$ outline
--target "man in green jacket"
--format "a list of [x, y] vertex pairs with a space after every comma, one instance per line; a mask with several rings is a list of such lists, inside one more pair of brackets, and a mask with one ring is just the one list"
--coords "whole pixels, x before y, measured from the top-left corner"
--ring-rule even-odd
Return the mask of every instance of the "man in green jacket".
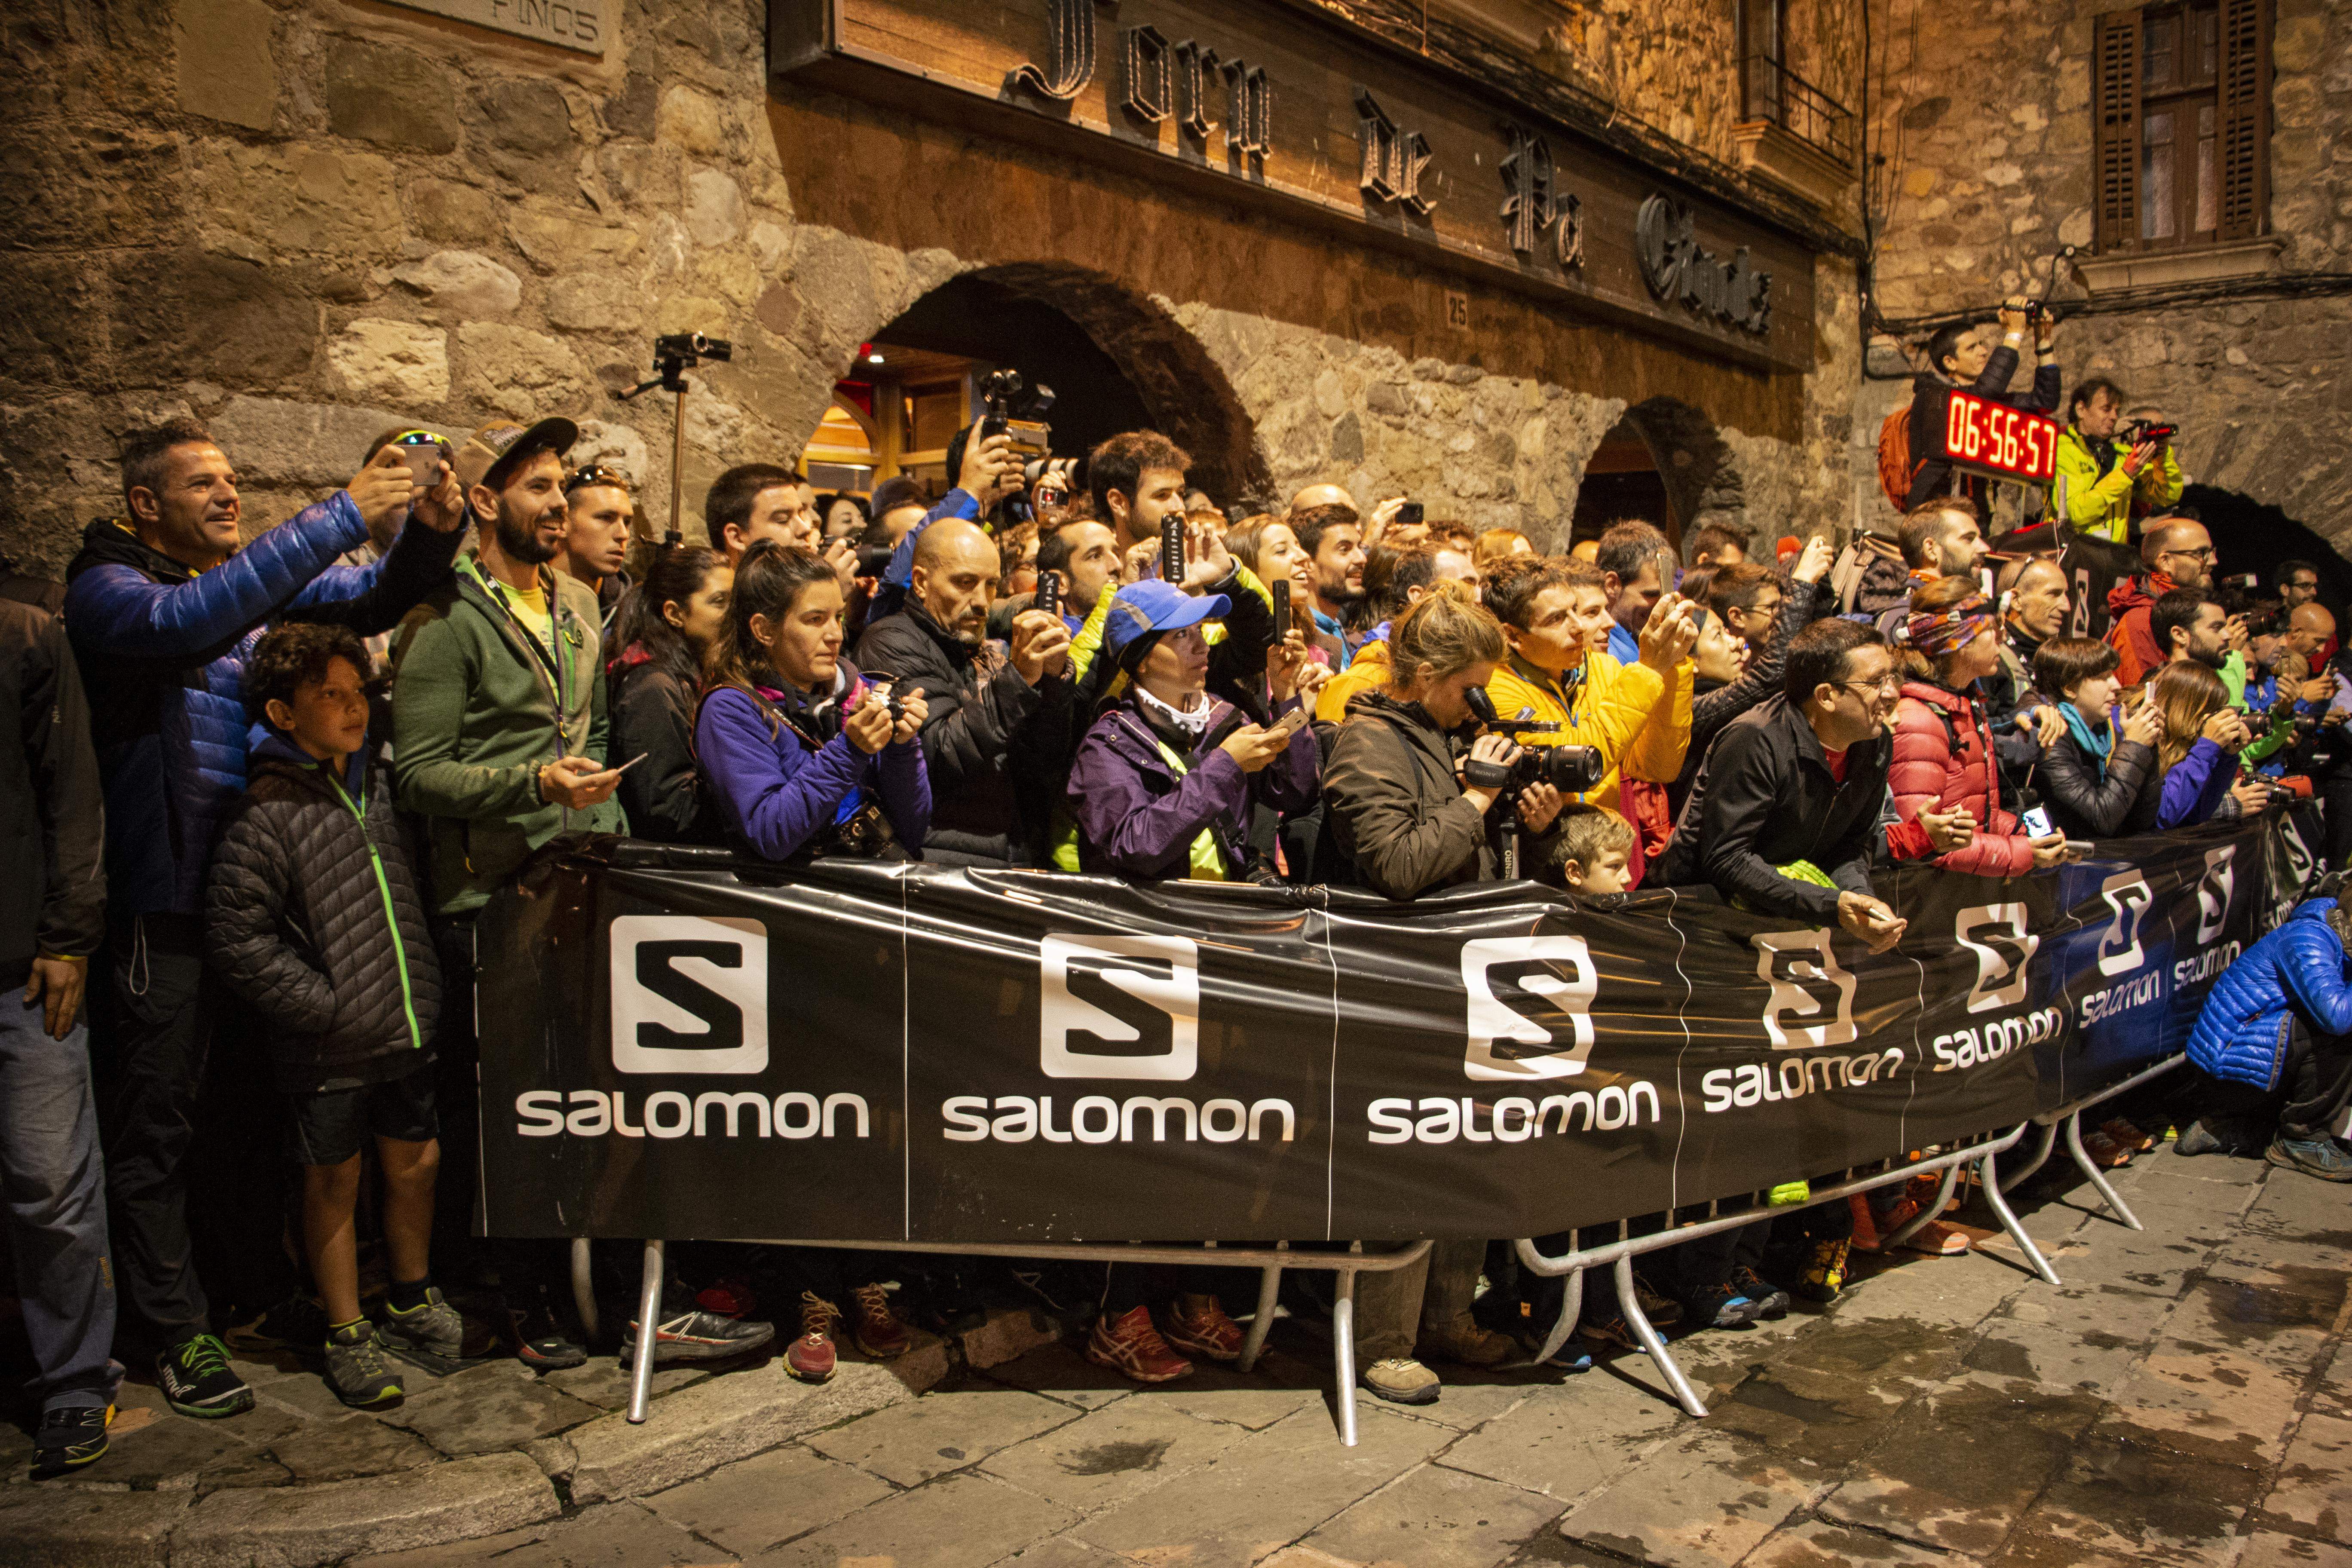
[[604, 765], [607, 721], [601, 670], [599, 610], [593, 590], [551, 566], [567, 521], [562, 458], [578, 434], [571, 420], [547, 418], [529, 426], [497, 422], [469, 437], [454, 463], [477, 526], [477, 552], [459, 561], [453, 582], [415, 608], [402, 626], [394, 650], [394, 770], [401, 806], [428, 819], [434, 906], [444, 918], [467, 921], [531, 852], [562, 831], [625, 832], [621, 810], [611, 799], [620, 775]]
[[2116, 544], [2130, 543], [2132, 518], [2159, 512], [2179, 501], [2186, 480], [2168, 439], [2126, 445], [2116, 438], [2126, 402], [2121, 389], [2105, 377], [2082, 382], [2069, 399], [2069, 425], [2059, 439], [2056, 472], [2051, 486], [2045, 517]]

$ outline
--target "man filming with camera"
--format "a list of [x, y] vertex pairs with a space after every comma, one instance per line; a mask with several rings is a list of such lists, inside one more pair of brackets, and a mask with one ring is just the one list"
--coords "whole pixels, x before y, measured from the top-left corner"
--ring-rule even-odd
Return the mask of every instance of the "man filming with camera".
[[[1928, 367], [1915, 376], [1908, 439], [1913, 453], [1937, 450], [1946, 426], [1949, 394], [1963, 388], [1979, 398], [2015, 407], [2055, 412], [2059, 402], [2062, 377], [2054, 358], [2055, 318], [2020, 296], [2005, 300], [1999, 312], [2000, 339], [1997, 346], [1984, 330], [1958, 325], [1942, 328], [1929, 341], [1926, 350]], [[1941, 457], [1913, 460], [1913, 476], [1904, 510], [1907, 513], [1931, 500], [1948, 494], [1962, 497], [1980, 518], [1985, 515], [1984, 479], [1960, 472]], [[2033, 331], [2037, 363], [2032, 387], [2025, 393], [2009, 392], [2029, 324]]]
[[2056, 470], [2049, 494], [2045, 519], [2116, 544], [2127, 543], [2133, 517], [2160, 510], [2179, 502], [2185, 481], [2171, 443], [2172, 426], [2140, 423], [2123, 429], [2125, 395], [2114, 381], [2094, 377], [2078, 386], [2068, 400], [2068, 423], [2059, 440]]

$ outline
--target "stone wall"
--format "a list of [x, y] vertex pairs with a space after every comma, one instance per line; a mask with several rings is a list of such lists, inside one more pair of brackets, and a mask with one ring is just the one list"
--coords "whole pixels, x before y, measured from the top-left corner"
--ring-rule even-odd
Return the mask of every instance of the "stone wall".
[[[2090, 55], [2094, 16], [2115, 7], [2102, 0], [1996, 0], [1963, 6], [1896, 0], [1886, 30], [1888, 74], [1874, 143], [1894, 160], [1892, 205], [1876, 265], [1880, 311], [1895, 319], [1986, 306], [2013, 289], [2040, 293], [2053, 252], [2070, 243], [2089, 255], [2092, 237]], [[2276, 299], [2082, 315], [2064, 324], [2058, 347], [2068, 383], [2103, 374], [2181, 421], [2180, 457], [2191, 478], [2271, 503], [2344, 547], [2352, 535], [2352, 297]], [[2275, 0], [2271, 219], [2284, 273], [2343, 272], [2352, 266], [2352, 10], [2328, 0]], [[1878, 420], [1908, 395], [1906, 383], [1868, 382], [1856, 410], [1853, 468], [1862, 516], [1889, 517], [1873, 477]], [[2084, 300], [2082, 284], [2062, 274], [2059, 299]]]
[[[592, 60], [383, 5], [190, 0], [147, 9], [49, 0], [5, 22], [8, 184], [0, 213], [0, 548], [55, 572], [86, 521], [119, 510], [114, 443], [122, 430], [183, 411], [210, 421], [242, 471], [250, 528], [268, 526], [347, 478], [372, 433], [414, 420], [459, 433], [490, 416], [570, 413], [584, 419], [583, 454], [619, 462], [665, 512], [671, 430], [667, 404], [615, 404], [609, 390], [642, 377], [654, 332], [698, 329], [737, 341], [738, 359], [703, 371], [687, 425], [687, 514], [697, 535], [700, 489], [725, 463], [798, 453], [856, 345], [950, 276], [986, 267], [1059, 305], [1098, 337], [1235, 495], [1336, 478], [1368, 492], [1403, 487], [1439, 514], [1555, 537], [1566, 528], [1584, 460], [1626, 406], [1670, 399], [1708, 433], [1693, 489], [1775, 531], [1843, 510], [1843, 478], [1827, 460], [1847, 438], [1854, 359], [1851, 264], [1822, 262], [1820, 366], [1811, 376], [1758, 374], [1475, 287], [1472, 331], [1442, 331], [1443, 293], [1460, 280], [1101, 175], [834, 100], [772, 101], [764, 84], [761, 6], [631, 0], [608, 56]], [[967, 198], [978, 170], [1055, 223], [990, 222]]]

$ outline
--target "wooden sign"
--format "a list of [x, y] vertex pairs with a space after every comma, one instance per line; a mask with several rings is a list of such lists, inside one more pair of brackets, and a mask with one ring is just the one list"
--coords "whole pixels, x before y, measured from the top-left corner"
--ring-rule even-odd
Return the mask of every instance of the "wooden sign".
[[1248, 0], [770, 0], [771, 75], [872, 100], [1307, 222], [1352, 243], [1423, 258], [1579, 310], [1692, 343], [1760, 368], [1810, 370], [1813, 353], [1813, 249], [1801, 240], [1445, 69], [1315, 10]]
[[504, 33], [592, 55], [603, 56], [609, 33], [607, 15], [616, 16], [620, 5], [601, 0], [389, 0], [393, 4], [466, 22]]

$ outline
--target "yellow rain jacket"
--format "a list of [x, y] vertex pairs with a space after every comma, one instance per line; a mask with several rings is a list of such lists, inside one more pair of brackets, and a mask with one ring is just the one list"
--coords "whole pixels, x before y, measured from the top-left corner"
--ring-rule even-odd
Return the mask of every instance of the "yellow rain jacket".
[[2168, 443], [2134, 480], [2121, 461], [2128, 447], [2111, 442], [2114, 455], [2105, 475], [2100, 475], [2098, 456], [2091, 441], [2071, 425], [2059, 438], [2056, 471], [2049, 494], [2044, 519], [2066, 523], [2080, 532], [2120, 544], [2129, 543], [2130, 521], [2136, 500], [2143, 515], [2150, 515], [2179, 502], [2186, 481], [2173, 447]]
[[1612, 766], [1596, 788], [1574, 798], [1622, 813], [1620, 776], [1662, 784], [1673, 782], [1679, 774], [1691, 735], [1695, 664], [1685, 658], [1670, 681], [1643, 664], [1624, 665], [1604, 651], [1586, 654], [1580, 692], [1513, 655], [1499, 667], [1486, 687], [1496, 710], [1507, 720], [1531, 707], [1536, 720], [1563, 722], [1558, 733], [1526, 737], [1526, 744], [1581, 744], [1599, 748]]

